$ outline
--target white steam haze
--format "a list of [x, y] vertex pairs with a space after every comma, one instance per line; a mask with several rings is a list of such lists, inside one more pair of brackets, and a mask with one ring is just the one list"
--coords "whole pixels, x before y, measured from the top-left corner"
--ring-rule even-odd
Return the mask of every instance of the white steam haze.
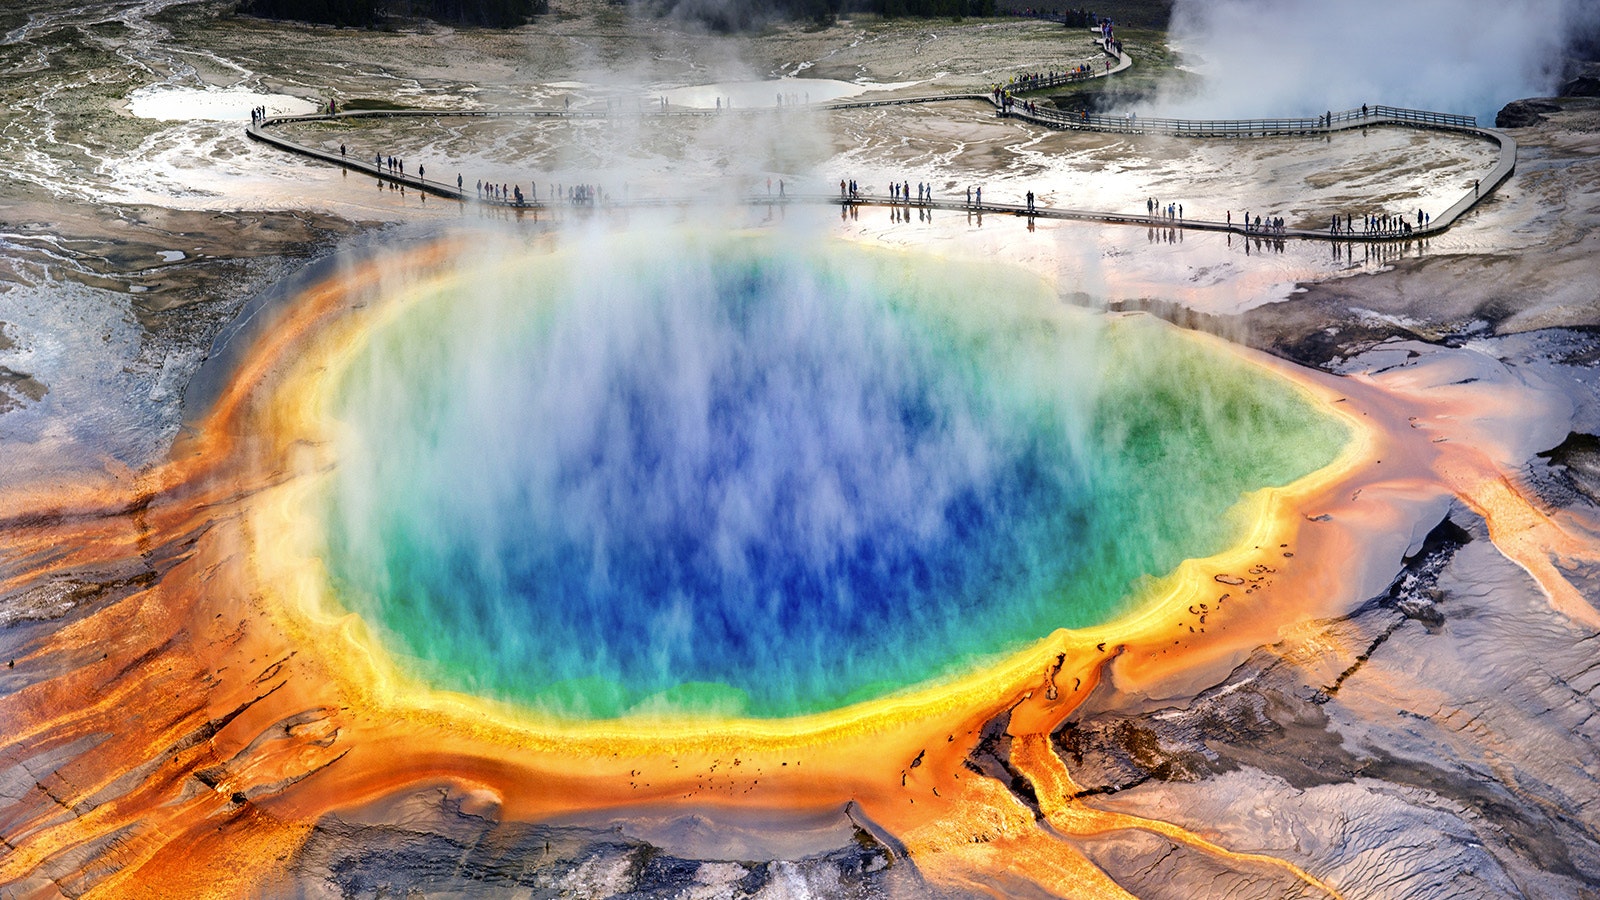
[[1176, 0], [1168, 36], [1185, 64], [1204, 78], [1198, 92], [1171, 92], [1158, 98], [1150, 113], [1197, 118], [1241, 118], [1317, 115], [1375, 103], [1478, 116], [1480, 124], [1492, 125], [1495, 113], [1510, 100], [1552, 94], [1562, 76], [1564, 47], [1575, 28], [1595, 21], [1600, 5], [1596, 0], [1527, 0], [1513, 4], [1484, 0]]

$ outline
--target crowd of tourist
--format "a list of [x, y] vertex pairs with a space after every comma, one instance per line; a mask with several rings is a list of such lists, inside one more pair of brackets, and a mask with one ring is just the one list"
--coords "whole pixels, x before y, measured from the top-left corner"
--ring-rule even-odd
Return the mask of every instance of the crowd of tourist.
[[1019, 102], [1022, 110], [1025, 114], [1032, 115], [1036, 114], [1038, 110], [1037, 103], [1032, 100], [1019, 100], [1007, 92], [999, 96], [998, 102], [1002, 111], [1008, 113], [1015, 109]]
[[[1038, 115], [1040, 111], [1036, 101], [1019, 99], [1015, 94], [1048, 88], [1057, 85], [1095, 77], [1097, 73], [1089, 63], [1082, 63], [1069, 69], [1022, 73], [1013, 77], [1004, 84], [991, 84], [991, 101], [999, 107], [1003, 113], [1010, 113], [1019, 108], [1026, 115]], [[1088, 114], [1086, 110], [1075, 113], [1049, 110], [1051, 118], [1088, 121]], [[1108, 50], [1114, 44], [1120, 54], [1120, 42], [1107, 42]], [[1106, 59], [1107, 72], [1111, 67], [1111, 59]]]
[[1092, 77], [1095, 73], [1094, 68], [1085, 62], [1069, 69], [1022, 73], [1011, 78], [1005, 85], [993, 85], [994, 98], [998, 101], [1002, 93], [1007, 91], [1020, 92], [1040, 89]]
[[[1431, 226], [1431, 215], [1419, 208], [1414, 214], [1374, 213], [1357, 218], [1348, 214], [1331, 216], [1328, 232], [1333, 235], [1358, 235], [1378, 237], [1403, 237]], [[532, 182], [526, 195], [520, 185], [479, 181], [475, 182], [476, 197], [481, 202], [521, 206], [540, 203], [537, 184]], [[604, 204], [608, 198], [601, 186], [591, 184], [565, 185], [553, 184], [548, 187], [550, 202], [574, 206], [595, 206]], [[890, 204], [932, 206], [934, 199], [933, 183], [917, 182], [914, 187], [908, 180], [889, 183]], [[1250, 235], [1284, 236], [1288, 229], [1283, 216], [1265, 216], [1243, 211], [1238, 229]], [[1186, 222], [1184, 204], [1146, 197], [1146, 214], [1149, 219], [1180, 227]], [[403, 181], [407, 172], [402, 158], [377, 154], [374, 158], [375, 167]], [[841, 179], [839, 183], [840, 200], [849, 206], [862, 200], [861, 187], [855, 179]], [[983, 205], [982, 185], [966, 187], [965, 208], [981, 209]], [[1038, 212], [1036, 193], [1031, 190], [1025, 194], [1023, 211], [1031, 215]], [[1233, 212], [1228, 210], [1223, 224], [1230, 230], [1236, 229]], [[786, 185], [780, 179], [776, 185], [778, 199], [787, 199]], [[457, 174], [456, 189], [464, 196], [463, 177]], [[416, 178], [420, 181], [425, 175], [425, 167], [418, 165]], [[772, 197], [774, 184], [770, 177], [767, 182], [767, 194]], [[341, 156], [346, 153], [346, 146], [340, 145]]]
[[[932, 203], [934, 198], [932, 183], [918, 182], [915, 186], [915, 200], [912, 199], [912, 185], [907, 181], [896, 182], [891, 181], [889, 185], [889, 195], [891, 203], [908, 205], [915, 204], [924, 205]], [[841, 201], [859, 202], [862, 198], [858, 182], [854, 179], [842, 179], [839, 183]]]
[[[480, 179], [474, 182], [475, 198], [481, 202], [519, 206], [541, 205], [537, 182], [530, 182], [525, 192], [520, 184], [497, 183]], [[611, 198], [599, 184], [579, 184], [573, 185], [551, 184], [547, 186], [548, 202], [573, 206], [596, 206], [604, 204]], [[403, 158], [375, 154], [373, 164], [376, 169], [399, 180], [402, 187], [406, 178], [406, 167]], [[466, 199], [464, 177], [458, 173], [455, 180], [455, 189], [462, 199]], [[419, 182], [425, 181], [426, 167], [418, 165], [415, 178]], [[347, 151], [341, 144], [341, 155]], [[780, 183], [780, 194], [784, 191]]]
[[[1328, 234], [1333, 236], [1404, 237], [1431, 229], [1431, 215], [1420, 208], [1413, 214], [1378, 212], [1356, 217], [1349, 214], [1333, 214], [1328, 221]], [[1028, 115], [1040, 114], [1037, 104], [1014, 94], [1097, 74], [1091, 65], [1084, 62], [1069, 69], [1019, 73], [1004, 84], [992, 84], [991, 98], [1005, 113], [1018, 108]], [[479, 181], [474, 184], [479, 202], [519, 206], [541, 204], [536, 183], [531, 183], [525, 195], [520, 185]], [[609, 198], [601, 187], [591, 184], [565, 186], [556, 184], [546, 186], [551, 203], [591, 207], [605, 204]], [[1284, 216], [1242, 214], [1237, 227], [1231, 209], [1222, 224], [1230, 231], [1281, 237], [1290, 233]], [[377, 153], [372, 164], [380, 176], [380, 188], [387, 174], [390, 188], [403, 191], [408, 182], [420, 187], [426, 176], [425, 166], [418, 165], [415, 176], [408, 177], [404, 159]], [[910, 181], [889, 182], [890, 204], [931, 208], [934, 204], [932, 183], [917, 182], [914, 202]], [[1146, 198], [1146, 218], [1181, 230], [1187, 221], [1183, 204]], [[863, 198], [858, 184], [853, 178], [839, 181], [841, 203], [848, 208]], [[1091, 121], [1087, 109], [1074, 112], [1051, 110], [1044, 114], [1068, 124]], [[965, 209], [983, 212], [982, 186], [966, 187]], [[777, 106], [810, 104], [808, 92], [775, 95]], [[1098, 29], [1107, 50], [1120, 49], [1108, 20]], [[270, 116], [266, 105], [250, 109], [252, 126], [259, 126]], [[1031, 216], [1038, 211], [1036, 194], [1030, 190], [1026, 192], [1022, 210]], [[1336, 115], [1330, 111], [1316, 117], [1319, 128], [1331, 128]], [[456, 195], [466, 200], [463, 175], [456, 174]], [[732, 98], [716, 98], [716, 108], [733, 107]], [[777, 182], [777, 198], [788, 200], [783, 180]], [[1358, 110], [1363, 120], [1375, 111], [1365, 103]], [[330, 100], [326, 107], [327, 114], [337, 114], [337, 103]], [[348, 146], [339, 144], [340, 158], [348, 159]], [[662, 110], [670, 107], [665, 96], [657, 98]], [[1339, 114], [1340, 121], [1354, 117], [1354, 110]], [[1473, 197], [1480, 195], [1480, 182], [1473, 181]], [[773, 195], [773, 180], [767, 179], [767, 196]], [[1125, 114], [1130, 125], [1137, 121], [1133, 112]], [[1219, 222], [1197, 223], [1204, 227], [1215, 227]]]
[[1146, 204], [1147, 216], [1151, 218], [1157, 218], [1180, 223], [1184, 218], [1184, 209], [1182, 204], [1168, 202], [1165, 206], [1155, 198], [1149, 197]]
[[1286, 231], [1285, 219], [1280, 216], [1268, 216], [1265, 220], [1258, 214], [1252, 219], [1247, 210], [1243, 217], [1243, 225], [1245, 233], [1258, 234], [1283, 235]]
[[1337, 214], [1333, 216], [1330, 225], [1330, 233], [1351, 235], [1360, 234], [1389, 237], [1412, 235], [1416, 230], [1425, 229], [1431, 226], [1431, 214], [1419, 208], [1413, 218], [1410, 214], [1378, 213], [1365, 215], [1359, 221], [1347, 214], [1341, 219]]
[[[917, 182], [914, 186], [908, 181], [890, 181], [889, 186], [889, 201], [892, 206], [900, 205], [927, 208], [935, 205], [934, 187], [932, 183]], [[858, 182], [854, 179], [840, 179], [839, 184], [839, 199], [844, 206], [853, 206], [864, 201]], [[963, 207], [970, 210], [983, 210], [983, 189], [980, 184], [965, 188]], [[1021, 211], [1031, 214], [1038, 214], [1037, 194], [1030, 190], [1025, 193]]]
[[[1333, 235], [1357, 235], [1377, 237], [1403, 237], [1431, 227], [1431, 214], [1418, 208], [1414, 214], [1374, 213], [1358, 218], [1348, 215], [1332, 215], [1329, 224], [1329, 233]], [[1233, 213], [1230, 209], [1225, 214], [1224, 226], [1229, 230], [1239, 230], [1247, 234], [1282, 236], [1288, 233], [1287, 220], [1282, 216], [1265, 216], [1244, 211], [1236, 223]], [[1146, 216], [1152, 220], [1180, 224], [1186, 221], [1183, 204], [1170, 202], [1164, 203], [1150, 196], [1146, 201]]]

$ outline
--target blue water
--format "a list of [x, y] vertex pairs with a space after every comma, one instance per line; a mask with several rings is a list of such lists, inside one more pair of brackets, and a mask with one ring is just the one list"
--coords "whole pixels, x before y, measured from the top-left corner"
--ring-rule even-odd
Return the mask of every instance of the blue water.
[[[1054, 308], [1040, 285], [1015, 275], [834, 247], [784, 253], [767, 240], [726, 238], [663, 248], [633, 247], [596, 269], [577, 255], [548, 256], [486, 281], [470, 275], [380, 332], [340, 383], [337, 416], [349, 426], [328, 503], [327, 558], [339, 592], [425, 680], [578, 717], [607, 717], [659, 708], [774, 717], [821, 710], [915, 685], [1024, 645], [1058, 627], [1096, 624], [1124, 610], [1131, 588], [1187, 556], [1220, 550], [1239, 491], [1288, 480], [1329, 460], [1339, 435], [1287, 390], [1145, 327], [1136, 334]], [[1173, 366], [1162, 377], [1129, 377], [1130, 364], [1161, 364]]]

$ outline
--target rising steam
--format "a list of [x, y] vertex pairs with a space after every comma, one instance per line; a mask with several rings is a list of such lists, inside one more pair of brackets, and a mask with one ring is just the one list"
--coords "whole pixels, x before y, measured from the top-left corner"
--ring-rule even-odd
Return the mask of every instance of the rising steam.
[[1417, 0], [1400, 3], [1370, 0], [1325, 3], [1318, 0], [1177, 0], [1173, 12], [1170, 39], [1204, 78], [1198, 91], [1163, 95], [1154, 106], [1163, 114], [1215, 118], [1235, 118], [1285, 115], [1308, 116], [1377, 103], [1469, 114], [1491, 124], [1496, 110], [1513, 99], [1551, 94], [1564, 73], [1566, 48], [1573, 33], [1595, 22], [1597, 5], [1581, 0], [1532, 0], [1514, 5], [1482, 0]]
[[1326, 461], [1331, 436], [1295, 396], [1248, 380], [1183, 348], [1106, 335], [1091, 315], [1063, 315], [1039, 282], [1010, 272], [824, 246], [794, 235], [742, 240], [667, 232], [643, 240], [591, 235], [561, 253], [470, 267], [381, 331], [338, 381], [338, 466], [327, 510], [327, 559], [340, 593], [433, 681], [581, 716], [609, 716], [661, 707], [775, 715], [814, 711], [906, 687], [1069, 626], [1094, 624], [1122, 610], [1131, 586], [1225, 540], [1226, 510], [1247, 488], [1285, 481]]

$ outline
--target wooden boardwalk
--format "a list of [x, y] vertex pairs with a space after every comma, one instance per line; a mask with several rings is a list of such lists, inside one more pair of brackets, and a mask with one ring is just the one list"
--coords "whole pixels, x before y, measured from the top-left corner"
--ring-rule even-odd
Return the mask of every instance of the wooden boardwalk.
[[[990, 103], [998, 116], [1023, 120], [1046, 128], [1107, 133], [1235, 140], [1287, 136], [1317, 137], [1348, 130], [1381, 127], [1422, 128], [1452, 132], [1497, 144], [1497, 162], [1462, 197], [1424, 226], [1412, 224], [1410, 230], [1252, 229], [1241, 223], [1050, 207], [1027, 209], [1024, 205], [936, 200], [912, 202], [879, 195], [840, 196], [793, 194], [782, 198], [752, 197], [751, 205], [807, 203], [884, 206], [1094, 222], [1109, 224], [1226, 232], [1264, 239], [1382, 242], [1414, 240], [1442, 233], [1507, 180], [1515, 170], [1517, 143], [1504, 132], [1478, 126], [1474, 117], [1375, 105], [1335, 112], [1320, 117], [1229, 120], [1141, 118], [1134, 115], [1074, 114], [1054, 109], [1027, 110], [1019, 102], [1004, 104], [1005, 89], [983, 93], [964, 92], [790, 106], [732, 109], [646, 109], [632, 114], [602, 110], [536, 109], [508, 110], [368, 110], [298, 116], [268, 117], [251, 123], [246, 132], [250, 138], [296, 154], [356, 171], [386, 182], [457, 201], [529, 211], [586, 208], [531, 200], [520, 203], [477, 197], [475, 189], [393, 171], [375, 162], [302, 144], [269, 129], [284, 124], [396, 118], [563, 119], [580, 120], [705, 118], [842, 110], [948, 102]], [[1129, 55], [1098, 41], [1113, 65], [1108, 70], [1027, 81], [1014, 86], [1033, 92], [1119, 73], [1133, 65]], [[698, 198], [658, 198], [645, 200], [603, 201], [602, 208], [691, 206], [704, 201]]]

